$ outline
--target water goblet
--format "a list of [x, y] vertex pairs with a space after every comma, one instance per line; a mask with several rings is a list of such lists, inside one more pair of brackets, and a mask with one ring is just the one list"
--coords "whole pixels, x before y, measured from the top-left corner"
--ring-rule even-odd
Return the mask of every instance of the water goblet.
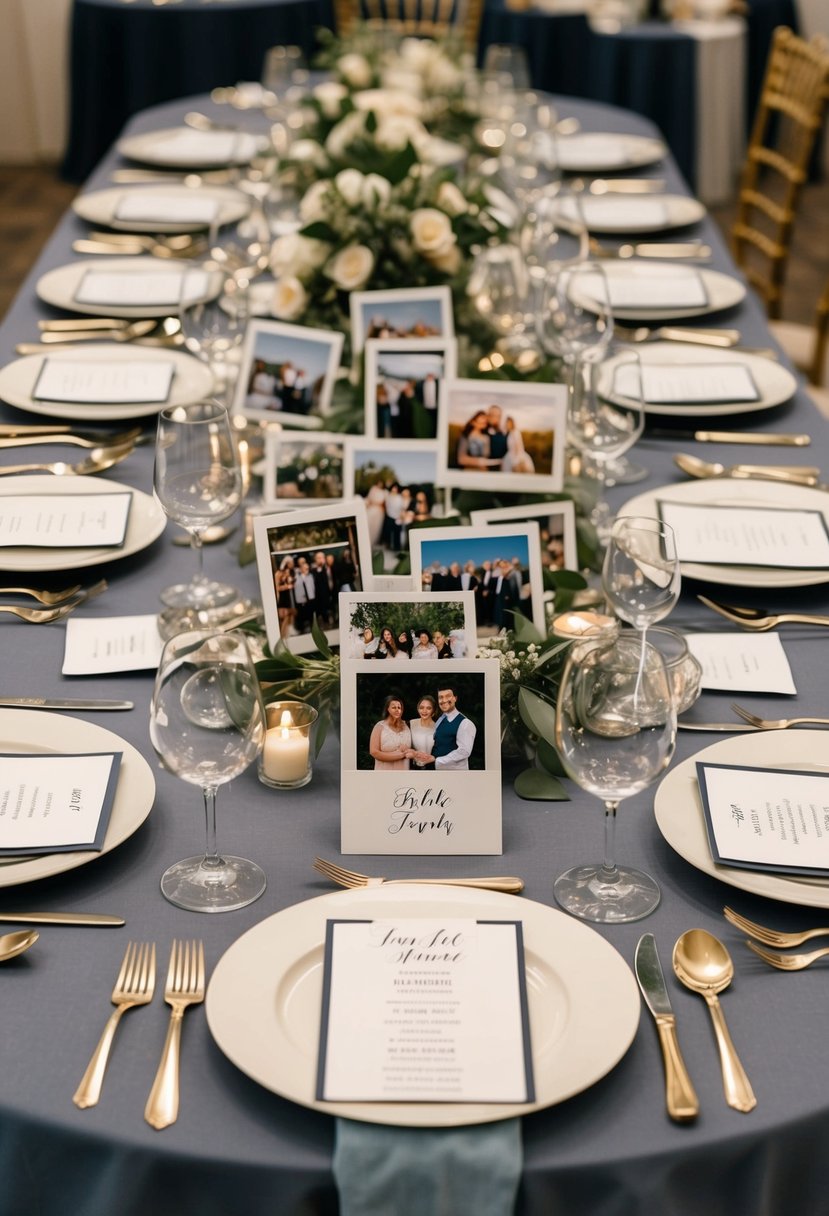
[[205, 610], [219, 607], [237, 598], [239, 593], [232, 586], [209, 579], [204, 575], [201, 533], [209, 527], [230, 517], [240, 505], [242, 498], [242, 473], [226, 410], [214, 400], [183, 406], [169, 407], [159, 412], [154, 473], [154, 492], [166, 515], [188, 531], [196, 561], [196, 571], [189, 582], [175, 584], [161, 591], [161, 602], [172, 608], [193, 608]]
[[223, 912], [246, 906], [262, 894], [267, 884], [263, 870], [251, 860], [218, 854], [216, 839], [216, 797], [218, 788], [239, 775], [257, 758], [264, 736], [265, 713], [258, 681], [243, 634], [202, 630], [179, 633], [165, 644], [156, 678], [150, 709], [150, 734], [152, 745], [165, 768], [179, 778], [202, 789], [205, 813], [206, 839], [204, 855], [186, 858], [169, 867], [161, 878], [161, 891], [172, 904], [197, 912]]
[[612, 606], [617, 616], [639, 630], [644, 644], [648, 627], [668, 616], [680, 598], [681, 572], [674, 533], [670, 526], [655, 517], [621, 516], [613, 523], [603, 565], [602, 585], [607, 602]]
[[610, 641], [574, 642], [562, 676], [556, 712], [555, 740], [566, 773], [583, 789], [604, 801], [605, 811], [604, 857], [601, 862], [577, 866], [560, 875], [553, 886], [557, 901], [567, 911], [580, 918], [601, 923], [625, 923], [646, 917], [659, 903], [660, 891], [655, 879], [642, 871], [615, 863], [616, 812], [621, 801], [646, 789], [668, 767], [676, 743], [676, 713], [670, 684], [661, 653], [634, 634], [622, 634]]

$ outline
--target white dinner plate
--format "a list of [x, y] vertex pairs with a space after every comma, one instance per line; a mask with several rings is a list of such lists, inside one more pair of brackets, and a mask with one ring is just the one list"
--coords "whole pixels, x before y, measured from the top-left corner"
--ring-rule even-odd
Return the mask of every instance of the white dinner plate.
[[[0, 399], [15, 407], [37, 414], [77, 421], [117, 421], [157, 414], [162, 408], [193, 403], [211, 395], [214, 385], [213, 377], [208, 367], [184, 352], [122, 344], [84, 342], [71, 349], [56, 350], [50, 354], [27, 356], [13, 361], [0, 370]], [[32, 395], [44, 362], [47, 358], [51, 361], [63, 363], [73, 362], [120, 363], [143, 361], [173, 363], [175, 368], [168, 400], [164, 402], [119, 404], [68, 402], [35, 400]]]
[[[133, 746], [108, 729], [62, 713], [0, 708], [0, 747], [7, 753], [65, 754], [119, 751], [123, 753], [112, 810], [101, 850], [34, 855], [20, 861], [4, 858], [0, 870], [0, 887], [10, 887], [59, 874], [92, 862], [111, 851], [131, 836], [147, 818], [155, 799], [155, 781], [149, 764]], [[49, 746], [47, 740], [55, 740], [55, 746]]]
[[106, 226], [116, 230], [144, 233], [186, 233], [210, 226], [201, 220], [178, 222], [167, 220], [136, 220], [117, 218], [117, 211], [126, 197], [134, 199], [143, 195], [150, 198], [162, 198], [177, 202], [208, 199], [216, 202], [219, 225], [225, 225], [238, 222], [250, 212], [251, 200], [247, 195], [234, 189], [202, 186], [197, 190], [184, 186], [162, 184], [153, 185], [110, 188], [77, 196], [71, 206], [79, 217], [93, 224]]
[[661, 139], [627, 134], [591, 132], [581, 132], [571, 136], [559, 137], [558, 144], [559, 167], [566, 172], [581, 173], [601, 173], [647, 166], [656, 163], [666, 155], [666, 146]]
[[[607, 260], [602, 262], [601, 267], [607, 280], [643, 276], [672, 280], [678, 274], [687, 276], [690, 270], [700, 275], [707, 302], [687, 307], [657, 307], [644, 304], [633, 307], [616, 307], [613, 311], [614, 318], [621, 322], [638, 320], [657, 322], [685, 319], [719, 312], [736, 306], [746, 297], [746, 287], [740, 280], [725, 273], [687, 264], [658, 262], [653, 259], [641, 259]], [[582, 288], [578, 275], [572, 282], [571, 293], [575, 302], [588, 309], [595, 308], [595, 298]]]
[[163, 532], [167, 521], [162, 509], [153, 497], [124, 484], [98, 477], [85, 476], [63, 477], [44, 474], [0, 478], [0, 495], [37, 495], [86, 494], [128, 492], [132, 497], [125, 540], [122, 547], [71, 548], [0, 547], [0, 571], [35, 572], [40, 573], [70, 570], [98, 565], [131, 556], [152, 544]]
[[198, 131], [184, 125], [124, 137], [117, 142], [116, 149], [122, 156], [145, 164], [175, 168], [213, 168], [246, 164], [268, 146], [268, 138], [245, 132], [219, 131]]
[[[668, 485], [644, 492], [627, 501], [618, 511], [618, 515], [641, 515], [655, 518], [658, 514], [657, 500], [705, 506], [757, 507], [821, 512], [829, 528], [829, 494], [819, 489], [755, 479], [712, 478]], [[829, 569], [781, 569], [775, 568], [705, 564], [681, 562], [682, 576], [727, 586], [766, 588], [785, 588], [820, 585], [829, 582]]]
[[[331, 893], [285, 909], [249, 930], [229, 948], [215, 967], [206, 998], [207, 1023], [219, 1047], [238, 1068], [266, 1088], [304, 1106], [368, 1122], [412, 1126], [452, 1126], [495, 1121], [545, 1108], [583, 1091], [609, 1072], [627, 1051], [637, 1030], [641, 1000], [628, 964], [597, 932], [575, 919], [536, 902], [488, 891], [436, 886], [397, 886]], [[536, 1095], [532, 1104], [350, 1103], [317, 1102], [315, 1092], [326, 918], [364, 918], [457, 917], [522, 920]]]
[[[131, 274], [168, 274], [172, 271], [194, 270], [193, 264], [183, 261], [140, 256], [121, 258], [108, 256], [92, 260], [79, 260], [47, 272], [36, 283], [36, 294], [45, 303], [73, 312], [98, 316], [104, 315], [127, 319], [136, 319], [168, 316], [177, 312], [179, 302], [135, 306], [101, 303], [77, 303], [75, 296], [85, 274], [89, 271]], [[220, 294], [222, 283], [221, 274], [215, 273], [210, 276], [209, 291], [200, 299], [214, 299]]]
[[658, 786], [655, 797], [655, 816], [660, 832], [671, 847], [695, 868], [731, 886], [759, 895], [791, 903], [829, 909], [829, 883], [824, 880], [730, 867], [714, 862], [711, 855], [699, 791], [695, 766], [698, 761], [713, 763], [822, 772], [828, 769], [825, 738], [819, 731], [801, 730], [776, 730], [735, 736], [710, 745], [670, 770]]
[[643, 365], [700, 365], [721, 364], [747, 367], [759, 393], [759, 400], [734, 402], [648, 403], [645, 408], [646, 415], [681, 418], [726, 416], [770, 409], [790, 400], [796, 391], [797, 383], [795, 376], [780, 364], [760, 356], [731, 350], [674, 342], [641, 343], [637, 348]]
[[605, 195], [566, 198], [557, 209], [563, 227], [578, 216], [592, 233], [609, 235], [616, 234], [645, 234], [671, 230], [695, 224], [705, 217], [706, 207], [691, 196], [663, 194], [634, 195], [617, 193], [609, 193]]

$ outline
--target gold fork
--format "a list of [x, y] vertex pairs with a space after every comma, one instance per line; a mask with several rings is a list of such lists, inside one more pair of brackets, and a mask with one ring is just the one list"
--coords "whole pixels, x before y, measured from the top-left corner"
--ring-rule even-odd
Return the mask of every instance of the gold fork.
[[62, 620], [73, 612], [77, 606], [77, 601], [66, 604], [61, 604], [55, 607], [39, 609], [24, 606], [0, 605], [0, 613], [7, 613], [17, 617], [29, 623], [42, 624], [52, 623]]
[[747, 939], [745, 944], [758, 956], [774, 968], [785, 971], [799, 971], [808, 967], [819, 959], [829, 956], [829, 947], [823, 948], [810, 952], [799, 954], [776, 953]]
[[176, 1122], [179, 1106], [179, 1074], [181, 1031], [184, 1012], [191, 1005], [203, 1002], [205, 994], [205, 967], [203, 942], [180, 942], [173, 940], [164, 997], [172, 1011], [160, 1062], [144, 1111], [145, 1120], [158, 1131]]
[[744, 917], [728, 906], [724, 906], [723, 913], [727, 920], [736, 927], [765, 945], [779, 948], [796, 947], [816, 937], [829, 935], [829, 928], [817, 928], [800, 931], [777, 931], [758, 924]]
[[59, 591], [50, 591], [33, 588], [12, 586], [8, 587], [0, 587], [0, 595], [13, 595], [30, 596], [42, 604], [49, 606], [55, 606], [64, 604], [82, 590], [81, 583]]
[[346, 888], [355, 888], [404, 883], [450, 885], [455, 886], [479, 888], [517, 894], [523, 890], [524, 884], [519, 877], [503, 876], [472, 878], [427, 878], [391, 879], [369, 876], [340, 866], [317, 856], [314, 861], [314, 868], [335, 883]]
[[120, 1018], [127, 1009], [149, 1003], [154, 995], [156, 964], [155, 944], [145, 943], [139, 945], [130, 941], [127, 947], [111, 998], [116, 1007], [107, 1022], [82, 1079], [73, 1097], [74, 1104], [83, 1110], [98, 1103], [111, 1048]]
[[809, 624], [819, 626], [829, 626], [829, 616], [815, 614], [787, 613], [774, 614], [762, 613], [755, 609], [745, 608], [721, 604], [699, 594], [698, 600], [722, 616], [746, 629], [761, 632], [767, 631], [781, 624], [790, 623]]
[[752, 713], [732, 702], [731, 709], [752, 726], [759, 730], [773, 730], [786, 729], [793, 726], [804, 724], [829, 725], [829, 718], [804, 716], [798, 717], [775, 719], [766, 719]]

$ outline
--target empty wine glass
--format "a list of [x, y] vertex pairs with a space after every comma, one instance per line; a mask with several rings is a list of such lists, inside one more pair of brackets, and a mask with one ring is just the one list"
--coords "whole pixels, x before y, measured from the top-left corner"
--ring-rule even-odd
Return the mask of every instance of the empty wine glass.
[[613, 337], [613, 322], [609, 301], [608, 285], [602, 267], [594, 262], [578, 260], [561, 265], [552, 264], [549, 268], [542, 295], [542, 304], [537, 317], [537, 332], [544, 349], [550, 354], [560, 357], [572, 368], [578, 361], [598, 358]]
[[252, 860], [218, 854], [216, 842], [216, 796], [218, 787], [238, 776], [255, 760], [263, 743], [265, 714], [255, 670], [243, 634], [236, 632], [215, 632], [209, 630], [180, 633], [165, 644], [156, 678], [150, 709], [150, 734], [152, 745], [166, 769], [179, 778], [202, 788], [206, 826], [205, 854], [181, 860], [167, 869], [161, 879], [161, 891], [172, 904], [196, 912], [223, 912], [246, 906], [262, 894], [266, 885], [265, 873]]
[[468, 289], [481, 316], [485, 318], [499, 337], [511, 349], [521, 349], [534, 345], [527, 332], [530, 319], [530, 284], [526, 266], [520, 250], [514, 245], [505, 244], [486, 249], [477, 257], [470, 279]]
[[620, 867], [615, 860], [615, 825], [619, 802], [646, 789], [668, 766], [675, 748], [676, 716], [671, 687], [662, 657], [655, 647], [645, 644], [635, 634], [622, 634], [610, 641], [574, 643], [561, 680], [556, 712], [555, 735], [557, 748], [566, 772], [581, 788], [603, 800], [605, 807], [605, 840], [603, 861], [571, 868], [554, 882], [555, 897], [564, 909], [580, 918], [603, 923], [623, 923], [640, 919], [655, 909], [661, 899], [658, 885], [650, 875], [629, 867]]
[[603, 565], [602, 584], [606, 599], [619, 617], [639, 630], [644, 643], [648, 627], [667, 617], [678, 601], [681, 583], [681, 574], [674, 533], [670, 526], [655, 518], [622, 515], [613, 523]]
[[[234, 277], [226, 267], [224, 271], [215, 269], [215, 263], [211, 261], [209, 273], [222, 278], [221, 290], [214, 299], [194, 298], [187, 288], [185, 275], [179, 305], [179, 317], [185, 349], [208, 365], [214, 378], [216, 395], [229, 404], [237, 374], [248, 313], [247, 279]], [[210, 245], [215, 254], [219, 252], [219, 245]]]
[[230, 585], [210, 580], [204, 576], [201, 533], [211, 525], [229, 518], [239, 506], [242, 498], [242, 473], [226, 410], [214, 400], [185, 406], [167, 407], [158, 416], [154, 478], [154, 492], [166, 515], [188, 531], [196, 561], [196, 570], [190, 581], [167, 587], [160, 593], [162, 602], [172, 608], [213, 609], [237, 599], [238, 592]]

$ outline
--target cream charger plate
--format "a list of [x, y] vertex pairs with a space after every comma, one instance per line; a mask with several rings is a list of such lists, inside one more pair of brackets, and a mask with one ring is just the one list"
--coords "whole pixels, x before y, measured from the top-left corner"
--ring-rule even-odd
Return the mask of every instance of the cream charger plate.
[[[107, 256], [93, 260], [79, 260], [49, 271], [39, 279], [36, 285], [37, 296], [45, 303], [73, 312], [98, 316], [103, 315], [126, 319], [156, 318], [178, 313], [179, 299], [162, 303], [149, 303], [138, 305], [127, 305], [107, 302], [79, 303], [75, 297], [85, 275], [90, 272], [131, 275], [169, 275], [178, 271], [200, 273], [190, 262], [139, 256], [120, 258]], [[207, 292], [197, 300], [213, 300], [220, 294], [222, 283], [221, 274], [208, 274], [209, 286]]]
[[[198, 402], [211, 395], [214, 387], [214, 379], [208, 367], [185, 352], [112, 343], [97, 343], [89, 342], [43, 355], [27, 356], [13, 361], [0, 370], [0, 399], [17, 408], [51, 417], [83, 422], [116, 421], [154, 415], [167, 406], [178, 406]], [[67, 402], [34, 399], [32, 395], [46, 358], [51, 362], [65, 363], [80, 362], [107, 363], [154, 362], [173, 363], [174, 371], [168, 400], [164, 402], [123, 404]]]
[[579, 173], [601, 173], [642, 167], [656, 163], [666, 156], [666, 146], [660, 139], [627, 134], [590, 132], [582, 132], [566, 137], [558, 137], [558, 155], [559, 167], [566, 172]]
[[780, 364], [761, 356], [725, 349], [698, 346], [686, 343], [660, 342], [648, 343], [636, 346], [643, 366], [704, 365], [745, 366], [748, 370], [759, 393], [758, 400], [732, 402], [646, 403], [645, 409], [646, 415], [678, 418], [727, 416], [770, 409], [791, 400], [797, 388], [797, 381], [793, 374]]
[[[658, 501], [688, 503], [699, 506], [755, 507], [821, 512], [829, 529], [829, 494], [819, 489], [756, 479], [711, 478], [664, 486], [638, 495], [627, 501], [616, 514], [658, 517]], [[718, 565], [681, 562], [682, 576], [731, 587], [784, 588], [820, 585], [829, 582], [829, 569], [811, 569]]]
[[85, 476], [64, 477], [38, 474], [0, 478], [0, 496], [21, 495], [38, 495], [42, 496], [74, 494], [131, 493], [132, 499], [124, 544], [120, 547], [74, 548], [0, 547], [0, 571], [31, 572], [41, 573], [71, 570], [98, 565], [131, 556], [152, 544], [163, 533], [167, 518], [154, 498], [127, 485], [97, 477]]
[[217, 220], [220, 226], [238, 222], [250, 212], [251, 199], [241, 192], [230, 188], [202, 186], [197, 190], [184, 186], [159, 184], [155, 185], [110, 188], [80, 195], [72, 203], [73, 210], [81, 218], [93, 224], [106, 226], [116, 230], [144, 233], [185, 233], [207, 228], [210, 221], [195, 219], [181, 221], [119, 218], [117, 212], [126, 199], [161, 199], [185, 206], [188, 202], [193, 204], [207, 200], [215, 204]]
[[124, 157], [144, 164], [174, 168], [217, 168], [247, 164], [260, 152], [268, 147], [268, 138], [245, 132], [223, 131], [198, 131], [186, 126], [182, 126], [127, 136], [120, 139], [115, 148]]
[[[825, 742], [819, 731], [795, 730], [765, 731], [731, 737], [713, 744], [672, 768], [658, 786], [655, 797], [655, 817], [660, 832], [669, 845], [693, 867], [731, 886], [751, 893], [786, 902], [825, 909], [829, 908], [829, 884], [824, 880], [730, 867], [714, 862], [711, 855], [699, 791], [695, 765], [699, 760], [711, 763], [822, 772], [827, 771]], [[824, 763], [816, 761], [820, 755]]]
[[[149, 764], [135, 748], [115, 733], [99, 726], [68, 715], [34, 710], [0, 709], [0, 751], [10, 753], [63, 754], [117, 751], [123, 754], [109, 822], [101, 850], [33, 855], [17, 861], [4, 856], [0, 865], [0, 888], [14, 886], [59, 874], [87, 864], [110, 852], [134, 834], [150, 813], [155, 797], [155, 781]], [[56, 740], [56, 746], [50, 747], [44, 740]]]
[[[620, 322], [637, 320], [658, 322], [684, 319], [711, 314], [734, 307], [742, 302], [746, 294], [745, 284], [733, 276], [703, 267], [633, 258], [624, 260], [606, 260], [601, 263], [606, 280], [628, 280], [634, 278], [662, 279], [672, 282], [690, 275], [699, 275], [705, 294], [705, 302], [688, 306], [658, 307], [645, 303], [634, 306], [613, 307], [613, 317]], [[599, 277], [586, 273], [575, 278], [571, 287], [572, 298], [578, 304], [590, 310], [596, 308], [596, 294], [590, 291], [591, 279]]]
[[[626, 1053], [638, 1028], [640, 1001], [633, 975], [621, 955], [589, 926], [539, 903], [494, 892], [449, 887], [401, 885], [331, 893], [285, 909], [250, 929], [225, 952], [214, 970], [205, 1001], [209, 1028], [220, 1049], [238, 1068], [267, 1089], [306, 1107], [363, 1121], [402, 1126], [454, 1126], [495, 1121], [545, 1108], [583, 1091], [606, 1075]], [[536, 1097], [530, 1104], [319, 1102], [315, 1097], [326, 919], [425, 917], [522, 920]]]

